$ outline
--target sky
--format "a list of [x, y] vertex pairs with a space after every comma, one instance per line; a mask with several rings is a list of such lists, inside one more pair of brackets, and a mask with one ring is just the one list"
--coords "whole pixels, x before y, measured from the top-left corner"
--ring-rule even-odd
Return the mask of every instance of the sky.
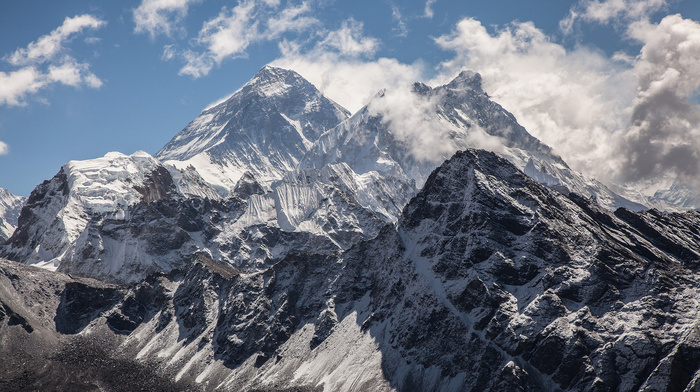
[[128, 154], [141, 150], [154, 154], [208, 106], [232, 94], [267, 64], [293, 69], [316, 85], [324, 94], [354, 112], [381, 88], [400, 88], [418, 80], [436, 86], [447, 82], [465, 68], [480, 72], [486, 92], [513, 114], [535, 136], [555, 149], [573, 168], [609, 183], [626, 183], [670, 176], [696, 182], [700, 171], [700, 3], [696, 0], [490, 0], [375, 0], [371, 1], [295, 0], [135, 0], [131, 1], [43, 0], [7, 0], [0, 5], [0, 186], [25, 197], [36, 185], [56, 174], [65, 162], [100, 157], [113, 150]]

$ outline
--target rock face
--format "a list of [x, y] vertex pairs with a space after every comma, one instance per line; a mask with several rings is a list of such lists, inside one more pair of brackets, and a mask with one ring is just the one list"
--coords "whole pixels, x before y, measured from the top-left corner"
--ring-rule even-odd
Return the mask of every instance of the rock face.
[[173, 204], [218, 197], [217, 193], [194, 173], [165, 167], [145, 152], [138, 152], [130, 156], [111, 152], [104, 157], [85, 161], [72, 161], [62, 167], [58, 174], [35, 189], [26, 202], [18, 221], [18, 227], [1, 252], [7, 257], [30, 264], [103, 279], [107, 281], [130, 282], [155, 272], [168, 271], [182, 264], [186, 252], [180, 250], [186, 245], [194, 246], [183, 229], [173, 222], [178, 216], [172, 208]]
[[113, 152], [95, 160], [69, 162], [53, 179], [43, 183], [32, 192], [19, 218], [19, 227], [0, 252], [6, 258], [63, 272], [100, 279], [106, 282], [126, 284], [137, 282], [154, 273], [164, 273], [183, 268], [192, 258], [201, 253], [246, 271], [260, 271], [278, 261], [291, 251], [331, 254], [376, 235], [384, 224], [391, 221], [404, 201], [386, 197], [372, 209], [365, 207], [362, 198], [369, 194], [383, 196], [388, 186], [379, 178], [359, 184], [346, 165], [330, 165], [320, 170], [313, 169], [289, 173], [266, 191], [251, 175], [244, 176], [231, 195], [223, 199], [192, 168], [178, 169], [171, 165], [164, 165], [146, 153], [140, 152], [130, 156]]
[[[52, 391], [68, 390], [75, 391], [91, 391], [98, 390], [121, 391], [145, 390], [162, 391], [185, 391], [196, 390], [197, 386], [174, 381], [153, 363], [141, 363], [134, 360], [134, 356], [120, 351], [126, 336], [115, 316], [124, 313], [134, 318], [141, 314], [148, 315], [158, 304], [155, 298], [150, 298], [148, 307], [120, 313], [113, 310], [116, 304], [122, 304], [125, 309], [136, 301], [141, 301], [143, 297], [133, 298], [126, 290], [94, 280], [72, 277], [0, 259], [0, 350], [4, 359], [0, 362], [0, 390], [7, 391], [33, 390]], [[101, 323], [92, 323], [96, 318], [100, 318]]]
[[[0, 262], [1, 342], [7, 342], [0, 349], [29, 353], [34, 341], [50, 347], [54, 356], [34, 356], [29, 379], [46, 379], [44, 361], [65, 358], [61, 366], [73, 366], [80, 357], [60, 342], [82, 342], [77, 349], [104, 345], [115, 349], [99, 353], [105, 362], [172, 379], [172, 389], [251, 391], [296, 390], [500, 391], [504, 390], [619, 391], [696, 390], [700, 376], [700, 338], [697, 333], [700, 247], [700, 213], [665, 214], [652, 210], [640, 214], [621, 208], [613, 213], [576, 194], [563, 195], [532, 180], [506, 160], [484, 150], [461, 151], [429, 175], [422, 190], [408, 203], [396, 225], [386, 223], [376, 236], [340, 253], [325, 254], [311, 251], [290, 253], [264, 270], [251, 273], [215, 261], [202, 253], [168, 275], [156, 274], [128, 288], [48, 272], [10, 262]], [[16, 372], [2, 373], [1, 382], [17, 383], [22, 380]], [[82, 380], [99, 379], [100, 372], [90, 367]]]
[[0, 188], [0, 243], [10, 237], [16, 228], [21, 208], [26, 198], [13, 195], [13, 194], [5, 189]]

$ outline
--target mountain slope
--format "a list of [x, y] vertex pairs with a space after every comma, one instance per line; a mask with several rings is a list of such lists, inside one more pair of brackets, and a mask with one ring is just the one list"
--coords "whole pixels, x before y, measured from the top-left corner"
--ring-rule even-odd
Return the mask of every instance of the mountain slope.
[[[18, 220], [18, 228], [0, 251], [6, 257], [29, 264], [35, 264], [52, 269], [61, 268], [66, 271], [109, 280], [125, 281], [159, 271], [166, 271], [182, 263], [182, 256], [173, 251], [184, 239], [184, 234], [161, 221], [162, 227], [157, 227], [155, 216], [168, 215], [167, 210], [161, 212], [148, 210], [156, 201], [206, 197], [216, 200], [219, 195], [191, 170], [180, 170], [164, 166], [145, 152], [137, 152], [130, 156], [114, 152], [97, 159], [82, 161], [72, 161], [63, 166], [56, 176], [38, 186], [26, 201]], [[107, 232], [115, 233], [119, 222], [129, 227], [120, 240], [112, 241], [98, 233], [106, 231], [96, 229], [107, 227]]]
[[[291, 253], [262, 272], [247, 273], [200, 255], [180, 271], [151, 277], [127, 289], [105, 287], [102, 283], [59, 284], [56, 290], [35, 292], [50, 299], [33, 304], [58, 303], [55, 317], [51, 306], [44, 317], [55, 318], [41, 331], [71, 339], [114, 339], [119, 358], [158, 368], [159, 374], [201, 390], [261, 391], [274, 390], [390, 391], [499, 391], [506, 390], [617, 391], [695, 390], [700, 379], [700, 339], [698, 333], [700, 270], [700, 213], [664, 214], [652, 210], [640, 214], [620, 208], [614, 214], [579, 196], [560, 194], [532, 180], [504, 159], [485, 151], [468, 150], [458, 153], [428, 176], [424, 187], [406, 207], [397, 225], [387, 224], [376, 237], [339, 254]], [[30, 336], [41, 322], [41, 309], [9, 302], [16, 321], [0, 323], [0, 334]], [[31, 270], [2, 262], [0, 278], [16, 280], [8, 289], [30, 293]], [[95, 306], [76, 299], [102, 297]], [[15, 294], [0, 299], [25, 297]]]
[[[240, 180], [230, 196], [223, 199], [190, 167], [183, 170], [161, 163], [146, 153], [139, 152], [129, 156], [111, 152], [104, 157], [85, 161], [71, 161], [52, 179], [43, 183], [33, 191], [20, 215], [18, 229], [0, 250], [1, 255], [13, 260], [114, 283], [128, 284], [137, 282], [154, 273], [164, 273], [183, 268], [200, 253], [245, 271], [263, 270], [292, 252], [304, 251], [329, 254], [348, 248], [360, 240], [373, 237], [385, 223], [392, 220], [406, 200], [396, 201], [385, 195], [389, 190], [382, 179], [367, 176], [361, 184], [346, 165], [330, 165], [321, 170], [290, 172], [266, 190], [248, 173]], [[368, 194], [384, 200], [369, 209], [361, 204]]]
[[21, 208], [26, 198], [13, 195], [13, 194], [5, 189], [0, 188], [0, 242], [9, 238], [16, 228]]
[[571, 170], [561, 158], [552, 153], [551, 149], [529, 134], [510, 113], [489, 98], [482, 89], [480, 74], [464, 71], [448, 84], [433, 88], [417, 82], [410, 92], [397, 91], [383, 91], [368, 104], [349, 119], [320, 137], [303, 159], [300, 167], [318, 167], [328, 163], [345, 162], [359, 175], [375, 170], [385, 176], [397, 176], [407, 182], [412, 180], [419, 189], [433, 169], [457, 151], [469, 148], [482, 148], [494, 151], [505, 157], [540, 182], [567, 192], [575, 192], [588, 197], [594, 197], [606, 208], [613, 209], [622, 206], [635, 210], [645, 209], [643, 205], [622, 198], [600, 183]]
[[325, 97], [310, 83], [293, 71], [267, 66], [257, 73], [254, 78], [225, 101], [206, 110], [162, 148], [155, 156], [159, 160], [182, 167], [192, 165], [224, 195], [228, 194], [245, 172], [249, 172], [263, 185], [282, 177], [288, 171], [294, 169], [313, 142], [324, 132], [347, 118], [349, 114], [345, 109]]

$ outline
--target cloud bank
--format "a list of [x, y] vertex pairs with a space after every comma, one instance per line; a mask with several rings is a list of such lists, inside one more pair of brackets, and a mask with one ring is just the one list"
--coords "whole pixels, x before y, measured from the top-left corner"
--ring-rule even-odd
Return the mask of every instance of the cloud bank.
[[423, 79], [425, 68], [424, 63], [405, 64], [395, 59], [387, 58], [373, 58], [380, 45], [379, 40], [364, 35], [362, 23], [350, 19], [343, 22], [341, 27], [337, 30], [326, 33], [326, 38], [318, 42], [311, 49], [303, 49], [299, 43], [284, 41], [280, 44], [281, 57], [272, 62], [273, 65], [294, 70], [308, 80], [326, 95], [352, 112], [356, 111], [368, 103], [371, 98], [384, 88], [394, 88], [410, 86], [413, 82]]
[[670, 176], [697, 183], [695, 179], [700, 170], [700, 106], [697, 101], [700, 84], [700, 23], [675, 15], [666, 16], [657, 25], [648, 21], [645, 16], [665, 5], [663, 1], [620, 1], [598, 2], [584, 1], [583, 19], [601, 23], [617, 18], [638, 19], [628, 23], [624, 34], [642, 45], [639, 54], [633, 57], [620, 52], [610, 57], [594, 49], [583, 47], [568, 50], [554, 41], [531, 23], [514, 23], [490, 33], [478, 20], [462, 19], [451, 33], [438, 37], [435, 41], [441, 48], [454, 52], [454, 57], [440, 65], [441, 73], [433, 82], [443, 82], [462, 69], [471, 69], [482, 73], [485, 91], [514, 114], [530, 133], [552, 147], [575, 169], [595, 176], [603, 181], [625, 183]]
[[482, 75], [484, 88], [492, 97], [515, 115], [519, 122], [533, 135], [549, 145], [571, 165], [578, 170], [606, 178], [610, 169], [601, 167], [613, 154], [611, 131], [622, 128], [625, 122], [624, 112], [634, 92], [634, 80], [626, 64], [607, 58], [602, 52], [582, 47], [571, 51], [556, 43], [530, 22], [510, 24], [491, 33], [477, 20], [469, 18], [459, 22], [453, 32], [436, 38], [436, 43], [443, 49], [454, 52], [455, 56], [440, 65], [440, 74], [432, 83], [445, 83], [463, 69], [475, 70]]
[[634, 65], [633, 72], [637, 81], [636, 92], [632, 106], [629, 126], [624, 131], [619, 149], [624, 155], [623, 179], [631, 181], [648, 178], [668, 173], [698, 182], [695, 178], [700, 170], [700, 106], [695, 100], [700, 88], [700, 23], [674, 15], [666, 16], [658, 25], [647, 22], [639, 22], [630, 27], [630, 36], [645, 44]]

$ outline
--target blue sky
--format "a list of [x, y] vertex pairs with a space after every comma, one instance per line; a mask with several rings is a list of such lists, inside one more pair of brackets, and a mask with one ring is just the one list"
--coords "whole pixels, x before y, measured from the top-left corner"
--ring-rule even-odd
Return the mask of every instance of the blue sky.
[[38, 183], [53, 176], [68, 160], [96, 158], [112, 150], [130, 154], [139, 149], [153, 154], [206, 107], [236, 90], [267, 63], [295, 69], [348, 109], [355, 110], [382, 86], [399, 86], [418, 79], [432, 85], [447, 81], [462, 69], [473, 69], [483, 74], [485, 90], [519, 118], [530, 132], [555, 148], [575, 169], [609, 180], [638, 180], [661, 174], [693, 175], [698, 167], [697, 91], [700, 79], [700, 3], [694, 0], [499, 0], [323, 1], [245, 0], [23, 1], [13, 0], [0, 3], [0, 126], [0, 186], [25, 197]]

